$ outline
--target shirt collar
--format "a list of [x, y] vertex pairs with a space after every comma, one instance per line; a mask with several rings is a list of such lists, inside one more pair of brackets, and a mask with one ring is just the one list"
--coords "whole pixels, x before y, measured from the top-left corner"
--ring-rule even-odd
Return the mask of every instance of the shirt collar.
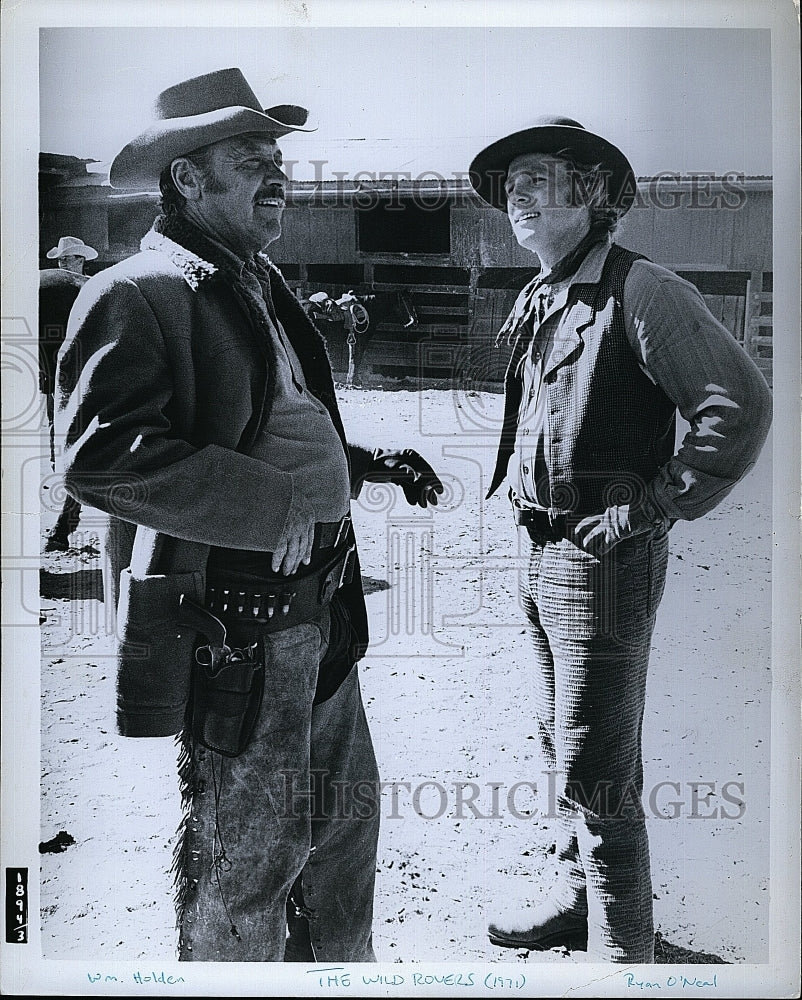
[[591, 248], [575, 273], [562, 281], [551, 285], [545, 279], [544, 286], [550, 289], [556, 297], [563, 289], [567, 290], [576, 284], [595, 284], [600, 280], [604, 264], [611, 247], [611, 243], [609, 239], [595, 245]]
[[585, 258], [577, 271], [569, 280], [569, 287], [575, 284], [594, 284], [600, 281], [604, 264], [610, 251], [612, 243], [609, 239], [594, 246]]
[[541, 294], [545, 295], [543, 321], [566, 306], [570, 292], [574, 285], [581, 284], [594, 284], [599, 282], [605, 261], [610, 249], [611, 241], [607, 240], [592, 247], [574, 274], [551, 286], [546, 280], [543, 285]]

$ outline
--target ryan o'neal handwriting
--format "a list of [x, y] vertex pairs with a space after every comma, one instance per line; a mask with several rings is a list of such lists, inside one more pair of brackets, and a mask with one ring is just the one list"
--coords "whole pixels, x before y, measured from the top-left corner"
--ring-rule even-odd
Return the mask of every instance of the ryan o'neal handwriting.
[[624, 978], [627, 986], [637, 989], [648, 990], [667, 988], [696, 989], [717, 988], [717, 974], [713, 975], [711, 979], [701, 979], [695, 976], [689, 977], [682, 975], [670, 975], [660, 981], [652, 981], [645, 979], [640, 979], [632, 973], [625, 973]]

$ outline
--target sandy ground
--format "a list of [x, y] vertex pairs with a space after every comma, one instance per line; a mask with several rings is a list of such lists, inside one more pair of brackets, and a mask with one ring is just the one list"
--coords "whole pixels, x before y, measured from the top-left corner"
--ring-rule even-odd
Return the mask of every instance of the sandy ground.
[[[483, 501], [502, 397], [487, 392], [341, 390], [339, 394], [351, 439], [416, 447], [440, 470], [447, 486], [444, 502], [434, 511], [407, 507], [400, 493], [372, 486], [354, 507], [374, 646], [359, 671], [383, 781], [409, 784], [385, 788], [375, 911], [375, 945], [384, 961], [582, 961], [581, 953], [529, 953], [493, 948], [484, 934], [488, 917], [519, 899], [537, 900], [547, 883], [553, 830], [524, 784], [508, 799], [515, 782], [542, 782], [533, 736], [528, 641], [516, 595], [522, 559], [504, 495]], [[655, 795], [649, 822], [656, 918], [664, 959], [764, 962], [768, 956], [771, 466], [770, 442], [753, 472], [710, 516], [673, 528], [668, 583], [655, 634], [645, 726], [646, 793]], [[41, 838], [48, 842], [62, 831], [75, 841], [62, 852], [41, 855], [42, 942], [46, 958], [173, 959], [175, 934], [169, 865], [179, 815], [172, 740], [123, 740], [114, 731], [114, 664], [100, 587], [97, 512], [85, 510], [70, 552], [43, 556]], [[44, 511], [43, 533], [56, 516]]]

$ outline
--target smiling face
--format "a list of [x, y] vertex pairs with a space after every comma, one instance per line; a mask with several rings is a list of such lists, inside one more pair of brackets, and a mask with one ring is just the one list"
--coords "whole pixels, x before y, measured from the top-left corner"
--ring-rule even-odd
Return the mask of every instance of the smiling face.
[[[216, 143], [205, 151], [202, 170], [192, 164], [192, 154], [173, 162], [174, 176], [179, 187], [188, 200], [184, 210], [187, 217], [225, 246], [243, 258], [263, 249], [281, 235], [281, 219], [284, 208], [287, 179], [281, 168], [282, 161], [281, 152], [273, 138], [244, 136]], [[185, 173], [187, 164], [191, 174]]]
[[518, 156], [509, 165], [505, 187], [508, 214], [514, 234], [519, 244], [536, 253], [545, 267], [550, 267], [576, 246], [590, 228], [590, 212], [586, 205], [576, 203], [576, 193], [569, 164], [564, 160], [544, 154], [535, 153]]

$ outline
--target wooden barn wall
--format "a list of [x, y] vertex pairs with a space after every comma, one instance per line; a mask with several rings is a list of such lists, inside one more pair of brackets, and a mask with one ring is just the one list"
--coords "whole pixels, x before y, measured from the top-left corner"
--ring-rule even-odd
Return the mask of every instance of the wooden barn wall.
[[356, 246], [356, 232], [353, 210], [348, 206], [326, 208], [306, 205], [288, 207], [285, 211], [282, 224], [282, 237], [268, 248], [270, 255], [278, 261], [313, 263], [331, 263], [356, 262], [358, 258]]
[[[696, 208], [667, 209], [634, 207], [622, 222], [616, 237], [619, 241], [672, 268], [690, 270], [772, 270], [772, 191], [747, 191], [744, 205], [737, 210]], [[40, 229], [42, 255], [66, 233], [79, 235], [113, 261], [138, 250], [138, 242], [158, 212], [156, 198], [108, 199], [104, 188], [76, 188], [52, 193], [43, 206]], [[357, 248], [355, 211], [349, 206], [326, 208], [301, 205], [288, 208], [284, 217], [284, 233], [269, 251], [278, 260], [328, 263], [361, 262], [375, 255], [361, 255]], [[458, 200], [451, 213], [451, 256], [442, 262], [467, 267], [532, 267], [532, 255], [513, 240], [505, 214], [474, 203], [460, 204]]]
[[757, 268], [767, 271], [772, 270], [772, 191], [753, 190], [744, 192], [745, 201], [737, 208], [712, 208], [692, 206], [673, 208], [662, 208], [658, 206], [634, 207], [623, 219], [616, 236], [620, 242], [647, 255], [656, 262], [676, 270], [722, 270], [747, 271]]
[[[322, 288], [336, 296], [352, 287], [358, 294], [404, 288], [412, 294], [421, 322], [413, 331], [389, 321], [377, 324], [364, 359], [365, 367], [384, 373], [458, 378], [477, 383], [501, 381], [509, 350], [492, 346], [519, 290], [534, 272], [532, 255], [514, 241], [505, 214], [482, 204], [465, 191], [459, 191], [451, 197], [450, 254], [369, 254], [359, 251], [356, 210], [353, 204], [321, 205], [300, 202], [287, 207], [281, 238], [270, 246], [269, 255], [283, 268], [289, 284], [302, 296]], [[736, 208], [707, 208], [687, 203], [687, 191], [674, 209], [648, 203], [635, 206], [624, 219], [615, 239], [697, 282], [713, 312], [743, 344], [769, 377], [771, 361], [772, 192], [746, 186], [743, 203]], [[155, 195], [110, 199], [107, 186], [54, 188], [43, 199], [40, 228], [42, 267], [52, 265], [43, 255], [64, 234], [77, 235], [98, 249], [100, 257], [90, 272], [136, 252], [159, 207]], [[333, 358], [344, 358], [344, 331], [330, 331]]]

